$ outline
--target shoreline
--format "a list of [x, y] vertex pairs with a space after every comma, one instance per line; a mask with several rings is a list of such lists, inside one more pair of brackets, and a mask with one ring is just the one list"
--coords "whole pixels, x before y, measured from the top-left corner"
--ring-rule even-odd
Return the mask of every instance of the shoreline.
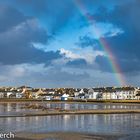
[[28, 133], [24, 132], [26, 133], [22, 132], [24, 133], [18, 133], [15, 139], [20, 140], [35, 140], [48, 139], [59, 140], [57, 139], [66, 140], [83, 140], [87, 139], [94, 140], [117, 140], [122, 137], [126, 137], [124, 135], [120, 134], [96, 134], [81, 132], [56, 132], [40, 133]]
[[[10, 111], [6, 114], [2, 114], [1, 113], [0, 118], [17, 117], [26, 117], [43, 116], [61, 115], [77, 115], [98, 114], [135, 114], [133, 113], [138, 114], [140, 113], [140, 108], [136, 109], [85, 109], [81, 110], [75, 109], [71, 110], [65, 109], [55, 109], [54, 107], [54, 110], [47, 108], [42, 107], [44, 106], [35, 106], [34, 103], [48, 103], [52, 104], [54, 103], [58, 104], [61, 103], [76, 104], [74, 103], [81, 104], [94, 104], [98, 103], [105, 104], [119, 104], [121, 103], [105, 102], [85, 102], [67, 101], [45, 101], [39, 100], [21, 99], [6, 99], [4, 100], [0, 99], [0, 104], [6, 103], [31, 103], [34, 105], [30, 106], [26, 106], [22, 108], [25, 109], [31, 109], [33, 110], [30, 112], [27, 111], [23, 112], [14, 112]], [[140, 105], [140, 104], [133, 103], [133, 104], [128, 102], [124, 102], [123, 104], [128, 105]], [[33, 111], [35, 109], [40, 109], [37, 111]]]
[[0, 101], [0, 103], [4, 103], [15, 102], [40, 102], [55, 103], [122, 103], [127, 104], [125, 103], [132, 104], [140, 104], [140, 100], [96, 100], [92, 99], [82, 100], [84, 99], [78, 100], [68, 100], [64, 101], [58, 100], [44, 100], [30, 99], [13, 99], [1, 98]]
[[60, 115], [89, 115], [90, 113], [90, 115], [94, 114], [92, 115], [97, 114], [138, 114], [140, 113], [140, 109], [135, 109], [133, 110], [129, 109], [123, 110], [125, 109], [110, 110], [112, 109], [108, 110], [110, 109], [107, 109], [103, 110], [71, 110], [57, 111], [53, 111], [49, 112], [45, 111], [40, 111], [33, 113], [24, 113], [14, 114], [4, 115], [0, 115], [0, 118], [17, 117], [28, 117], [41, 116], [45, 116]]

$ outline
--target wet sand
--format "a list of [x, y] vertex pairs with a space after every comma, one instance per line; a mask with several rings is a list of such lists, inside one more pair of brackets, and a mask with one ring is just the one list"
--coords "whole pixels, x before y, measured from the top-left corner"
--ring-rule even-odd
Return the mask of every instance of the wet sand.
[[135, 108], [131, 109], [127, 109], [129, 108], [123, 109], [125, 108], [113, 109], [112, 108], [106, 109], [103, 108], [99, 109], [65, 109], [62, 107], [57, 107], [51, 108], [53, 107], [47, 107], [43, 104], [38, 104], [28, 103], [30, 104], [25, 104], [24, 106], [24, 104], [20, 107], [18, 111], [15, 110], [15, 107], [14, 109], [0, 114], [0, 118], [5, 117], [23, 117], [42, 116], [59, 115], [76, 115], [80, 114], [78, 115], [87, 114], [125, 114], [140, 113], [140, 109], [139, 107], [134, 109]]
[[71, 100], [64, 101], [58, 100], [53, 100], [49, 101], [51, 100], [46, 100], [32, 99], [21, 99], [7, 98], [2, 98], [0, 99], [0, 103], [1, 103], [5, 102], [4, 103], [8, 102], [6, 103], [11, 102], [15, 103], [18, 102], [40, 102], [44, 101], [42, 102], [58, 103], [62, 102], [69, 103], [121, 103], [128, 104], [126, 103], [131, 104], [140, 104], [140, 100], [135, 100], [137, 99], [133, 100], [119, 100], [115, 99], [117, 100], [112, 99], [100, 100], [93, 99], [89, 99], [85, 100], [86, 99]]
[[42, 133], [23, 133], [25, 132], [17, 134], [15, 140], [117, 140], [121, 137], [123, 136], [121, 135], [107, 135], [91, 134], [84, 133], [68, 132], [58, 132]]
[[131, 113], [129, 114], [134, 113], [140, 113], [140, 109], [115, 109], [114, 110], [110, 109], [104, 109], [100, 110], [92, 109], [90, 110], [62, 110], [46, 111], [37, 111], [29, 113], [24, 112], [24, 113], [19, 112], [13, 113], [12, 112], [6, 115], [0, 115], [0, 118], [5, 117], [23, 117], [38, 116], [43, 116], [58, 115], [74, 115], [89, 114], [126, 114]]

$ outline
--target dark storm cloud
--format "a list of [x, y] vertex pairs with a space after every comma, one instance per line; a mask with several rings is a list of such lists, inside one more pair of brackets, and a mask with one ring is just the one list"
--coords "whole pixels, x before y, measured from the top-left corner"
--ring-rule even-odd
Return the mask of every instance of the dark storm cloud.
[[78, 67], [76, 68], [86, 67], [87, 65], [87, 61], [86, 63], [85, 59], [77, 59], [69, 61], [66, 65], [72, 67]]
[[12, 8], [8, 6], [1, 5], [0, 8], [0, 32], [3, 32], [10, 29], [14, 26], [15, 26], [20, 23], [24, 21], [26, 19], [24, 15], [13, 8]]
[[26, 14], [26, 15], [30, 15], [34, 16], [40, 20], [42, 24], [47, 26], [52, 33], [54, 33], [56, 32], [67, 25], [71, 19], [75, 18], [75, 16], [76, 16], [81, 19], [81, 22], [86, 19], [84, 19], [82, 13], [80, 12], [84, 9], [80, 9], [82, 8], [86, 9], [88, 13], [95, 11], [98, 7], [103, 6], [108, 7], [106, 8], [111, 8], [116, 5], [120, 5], [129, 1], [132, 1], [130, 0], [119, 0], [115, 1], [109, 0], [104, 1], [98, 0], [62, 0], [61, 2], [58, 0], [16, 0], [1, 0], [1, 3], [8, 4], [6, 5], [11, 5], [14, 7], [15, 7]]
[[3, 0], [2, 3], [5, 3], [11, 5], [24, 12], [25, 14], [34, 16], [39, 19], [42, 24], [48, 28], [48, 29], [52, 34], [55, 33], [62, 28], [64, 28], [70, 19], [72, 19], [73, 15], [77, 13], [78, 12], [74, 12], [77, 10], [75, 6], [73, 1], [69, 0], [64, 0], [60, 2], [61, 1], [55, 0], [20, 0], [11, 0], [13, 1], [5, 0], [5, 1]]
[[98, 64], [100, 65], [98, 65], [100, 70], [106, 72], [112, 72], [112, 69], [110, 65], [107, 57], [103, 56], [100, 56], [100, 55], [96, 57], [95, 62]]
[[59, 53], [59, 51], [55, 52], [51, 51], [50, 52], [46, 52], [36, 49], [33, 45], [33, 43], [47, 43], [48, 37], [47, 32], [39, 26], [36, 19], [32, 17], [26, 17], [20, 12], [15, 9], [8, 6], [0, 6], [0, 24], [3, 27], [0, 31], [0, 63], [7, 64], [11, 64], [30, 63], [49, 63], [51, 60], [62, 57]]
[[84, 35], [86, 36], [80, 36], [78, 42], [75, 44], [77, 45], [81, 47], [81, 48], [92, 47], [96, 50], [96, 49], [98, 50], [102, 49], [101, 48], [99, 44], [99, 41], [93, 38], [88, 35]]

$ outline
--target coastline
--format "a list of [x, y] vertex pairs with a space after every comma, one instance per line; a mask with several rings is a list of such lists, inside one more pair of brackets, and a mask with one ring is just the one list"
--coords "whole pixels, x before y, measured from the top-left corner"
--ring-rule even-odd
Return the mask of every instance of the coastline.
[[[74, 140], [72, 139], [81, 140], [89, 139], [92, 140], [124, 140], [128, 138], [130, 138], [129, 139], [133, 137], [133, 135], [129, 135], [129, 133], [127, 133], [119, 131], [115, 133], [116, 132], [108, 132], [100, 131], [96, 133], [96, 131], [89, 131], [85, 129], [83, 129], [85, 130], [80, 132], [79, 126], [78, 124], [77, 131], [73, 132], [74, 129], [70, 129], [70, 131], [63, 131], [64, 129], [61, 130], [60, 128], [56, 130], [55, 131], [55, 126], [53, 126], [54, 129], [50, 130], [46, 127], [50, 127], [51, 123], [53, 122], [49, 122], [51, 117], [52, 121], [56, 119], [57, 120], [61, 118], [63, 122], [63, 119], [67, 120], [69, 118], [75, 118], [76, 121], [78, 117], [79, 119], [79, 115], [84, 121], [86, 117], [90, 119], [93, 118], [93, 120], [88, 123], [89, 127], [94, 122], [94, 116], [99, 116], [100, 120], [104, 120], [106, 125], [108, 125], [106, 119], [110, 121], [110, 116], [113, 120], [117, 118], [112, 117], [118, 114], [122, 114], [116, 116], [119, 116], [118, 121], [120, 117], [122, 118], [124, 116], [128, 116], [134, 118], [135, 114], [138, 117], [140, 113], [140, 107], [138, 103], [137, 105], [137, 109], [135, 108], [128, 108], [130, 109], [124, 108], [115, 108], [117, 109], [110, 108], [106, 109], [102, 108], [98, 109], [68, 109], [53, 107], [55, 108], [44, 106], [46, 107], [42, 106], [48, 103], [52, 103], [53, 104], [54, 102], [50, 102], [47, 101], [43, 104], [39, 102], [28, 102], [14, 102], [15, 104], [12, 102], [4, 104], [4, 102], [0, 102], [1, 106], [12, 106], [13, 104], [13, 110], [9, 111], [4, 114], [2, 113], [0, 117], [3, 120], [7, 119], [15, 123], [17, 120], [26, 120], [27, 125], [29, 120], [33, 123], [37, 120], [44, 120], [42, 124], [45, 122], [45, 129], [40, 130], [38, 131], [35, 126], [34, 132], [33, 130], [32, 132], [32, 128], [26, 130], [26, 128], [20, 130], [16, 129], [15, 132], [15, 140], [44, 140], [42, 139], [51, 140]], [[69, 102], [65, 101], [64, 103], [68, 103], [72, 104], [74, 103], [78, 103], [83, 105], [83, 102]], [[139, 125], [137, 122], [134, 130], [138, 129]], [[14, 110], [17, 104], [19, 110]], [[102, 103], [104, 104], [102, 105], [111, 104], [115, 104], [113, 103]], [[93, 104], [88, 102], [84, 102], [84, 104]], [[140, 120], [136, 118], [135, 122]], [[20, 106], [18, 106], [19, 103], [23, 104]], [[97, 121], [99, 124], [103, 122]], [[38, 126], [39, 128], [43, 126], [43, 125]], [[59, 101], [60, 102], [55, 102], [56, 103], [63, 103]], [[108, 124], [112, 126], [112, 123]], [[105, 119], [100, 119], [102, 118], [107, 118]], [[98, 115], [98, 114], [102, 114], [103, 115]], [[20, 126], [21, 124], [22, 126], [22, 121], [21, 122]], [[111, 115], [112, 114], [116, 114], [115, 115]], [[81, 120], [80, 123], [82, 123]]]
[[84, 100], [86, 99], [76, 100], [69, 100], [65, 101], [57, 100], [46, 100], [32, 99], [19, 99], [9, 98], [11, 99], [5, 98], [1, 98], [0, 101], [0, 103], [13, 102], [45, 102], [52, 103], [50, 102], [55, 103], [62, 103], [60, 102], [69, 103], [123, 103], [127, 104], [125, 103], [131, 104], [129, 103], [134, 104], [140, 104], [140, 100], [98, 100], [90, 99]]
[[[85, 102], [67, 101], [47, 101], [26, 99], [6, 99], [4, 100], [0, 99], [0, 104], [5, 103], [30, 103], [33, 105], [28, 105], [21, 108], [23, 109], [27, 109], [27, 111], [20, 112], [20, 111], [15, 112], [11, 111], [5, 114], [1, 114], [0, 117], [0, 118], [9, 117], [26, 117], [43, 116], [61, 115], [75, 115], [98, 114], [139, 114], [140, 112], [140, 107], [136, 109], [80, 109], [70, 109], [55, 108], [57, 109], [46, 108], [42, 106], [37, 106], [33, 103], [59, 103], [57, 104], [62, 103], [74, 104], [76, 103], [81, 104], [79, 103], [90, 104], [94, 104], [98, 102]], [[97, 103], [106, 104], [119, 104], [121, 103], [105, 102], [99, 102]], [[129, 100], [126, 104], [126, 101], [122, 104], [127, 105], [132, 105], [132, 103], [129, 103]], [[140, 104], [133, 103], [133, 105], [140, 105]], [[40, 109], [36, 111], [33, 110], [36, 109]], [[31, 111], [28, 111], [29, 110]]]
[[18, 133], [15, 139], [18, 140], [37, 140], [48, 139], [59, 140], [57, 139], [66, 140], [83, 140], [87, 139], [88, 140], [88, 139], [93, 140], [119, 140], [119, 138], [124, 137], [124, 135], [118, 134], [93, 134], [89, 133], [75, 132], [57, 132], [41, 133], [28, 133], [24, 132], [22, 133]]
[[133, 114], [140, 113], [140, 109], [133, 109], [135, 110], [129, 109], [117, 109], [113, 110], [109, 109], [104, 109], [106, 110], [71, 110], [55, 111], [57, 110], [53, 111], [40, 111], [29, 113], [20, 113], [20, 112], [15, 114], [1, 115], [0, 114], [0, 118], [11, 117], [28, 117], [41, 116], [45, 116], [60, 115], [82, 115], [86, 114], [84, 115], [89, 114]]

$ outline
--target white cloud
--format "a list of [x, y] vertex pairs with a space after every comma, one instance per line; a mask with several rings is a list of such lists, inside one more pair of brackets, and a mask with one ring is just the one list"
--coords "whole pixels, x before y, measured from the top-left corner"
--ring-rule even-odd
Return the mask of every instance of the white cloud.
[[85, 59], [87, 63], [91, 64], [94, 63], [95, 58], [99, 55], [105, 55], [103, 51], [95, 50], [94, 51], [92, 47], [87, 47], [85, 48], [78, 48], [77, 51], [73, 50], [74, 51], [70, 50], [67, 50], [63, 48], [60, 49], [60, 53], [62, 54], [67, 58], [72, 59], [70, 60], [79, 59]]
[[65, 55], [65, 57], [73, 59], [78, 59], [82, 57], [81, 55], [80, 57], [80, 55], [73, 52], [69, 50], [67, 50], [63, 48], [61, 48], [60, 51], [60, 53]]
[[117, 27], [110, 23], [104, 23], [100, 22], [96, 23], [96, 22], [88, 26], [86, 26], [83, 28], [82, 28], [80, 32], [82, 32], [79, 34], [85, 34], [91, 36], [93, 37], [91, 38], [99, 39], [100, 37], [104, 37], [108, 36], [106, 37], [116, 36], [120, 34], [124, 33], [124, 32], [121, 28]]

